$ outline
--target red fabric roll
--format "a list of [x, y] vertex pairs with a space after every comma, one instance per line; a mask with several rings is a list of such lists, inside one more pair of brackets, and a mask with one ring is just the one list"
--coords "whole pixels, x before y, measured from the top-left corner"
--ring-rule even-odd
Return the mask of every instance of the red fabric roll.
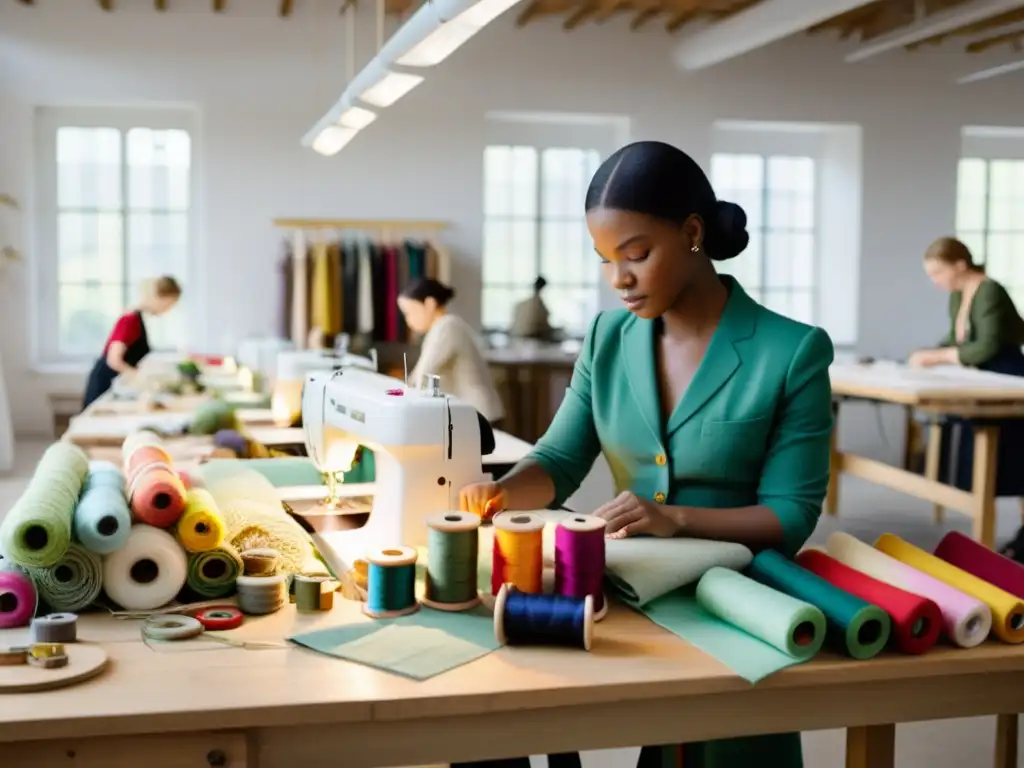
[[968, 573], [1019, 598], [1024, 600], [1024, 566], [988, 548], [982, 544], [958, 532], [949, 532], [941, 541], [934, 552], [935, 556]]
[[186, 490], [179, 476], [164, 465], [154, 464], [139, 471], [131, 481], [128, 496], [131, 509], [136, 520], [160, 528], [167, 528], [175, 524], [182, 515], [186, 505]]
[[942, 626], [942, 616], [939, 608], [933, 601], [905, 591], [875, 579], [819, 551], [805, 550], [796, 556], [797, 563], [839, 588], [885, 610], [891, 617], [893, 623], [892, 638], [900, 651], [910, 654], [923, 654], [937, 642]]

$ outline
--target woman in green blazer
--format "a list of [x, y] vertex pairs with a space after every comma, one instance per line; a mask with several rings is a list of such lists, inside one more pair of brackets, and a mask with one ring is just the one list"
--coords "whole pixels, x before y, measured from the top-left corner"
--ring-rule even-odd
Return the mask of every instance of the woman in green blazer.
[[[986, 276], [984, 268], [976, 264], [969, 249], [960, 240], [944, 237], [935, 241], [925, 252], [924, 266], [929, 278], [940, 288], [949, 292], [949, 328], [936, 348], [917, 351], [909, 359], [910, 364], [917, 367], [929, 367], [937, 365], [961, 365], [1013, 376], [1024, 376], [1024, 322], [1007, 291], [1001, 284]], [[973, 429], [962, 419], [948, 419], [943, 426], [941, 471], [940, 479], [966, 490], [970, 490], [973, 473]], [[998, 496], [1024, 496], [1024, 474], [1019, 471], [1020, 456], [1024, 453], [1024, 421], [1013, 419], [1000, 422], [996, 492]], [[1009, 556], [1024, 562], [1024, 527], [1003, 551]], [[960, 431], [960, 441], [953, 440], [953, 429]]]
[[[718, 275], [713, 262], [737, 256], [747, 247], [746, 216], [738, 205], [718, 200], [701, 167], [682, 151], [658, 142], [637, 142], [617, 151], [597, 171], [586, 196], [587, 222], [606, 278], [626, 307], [600, 313], [592, 322], [563, 401], [549, 429], [530, 455], [498, 483], [473, 484], [462, 490], [462, 507], [481, 514], [489, 504], [504, 509], [539, 509], [562, 503], [580, 484], [600, 453], [611, 466], [618, 495], [594, 513], [608, 520], [609, 536], [680, 536], [740, 542], [754, 549], [775, 548], [792, 555], [802, 546], [815, 527], [828, 484], [830, 436], [833, 424], [829, 372], [834, 347], [825, 332], [770, 312], [750, 298], [733, 278]], [[800, 734], [777, 734], [685, 745], [685, 768], [801, 767]], [[643, 748], [640, 766], [660, 764], [661, 749]]]

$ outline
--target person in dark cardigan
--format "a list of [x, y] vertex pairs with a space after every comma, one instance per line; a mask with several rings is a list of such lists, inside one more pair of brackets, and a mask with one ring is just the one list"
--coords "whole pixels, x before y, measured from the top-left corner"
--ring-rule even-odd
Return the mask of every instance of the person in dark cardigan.
[[[916, 351], [908, 362], [913, 366], [958, 365], [1006, 375], [1024, 376], [1024, 322], [1005, 287], [986, 275], [983, 267], [975, 263], [969, 249], [959, 240], [943, 236], [926, 250], [924, 264], [926, 273], [937, 286], [949, 292], [949, 328], [936, 348]], [[952, 418], [942, 427], [942, 471], [939, 479], [965, 490], [970, 490], [973, 467], [973, 432], [967, 420]], [[1000, 422], [996, 494], [1000, 496], [1024, 496], [1024, 475], [1017, 467], [1024, 449], [1024, 421], [1013, 419]], [[1003, 552], [1024, 562], [1024, 527]]]

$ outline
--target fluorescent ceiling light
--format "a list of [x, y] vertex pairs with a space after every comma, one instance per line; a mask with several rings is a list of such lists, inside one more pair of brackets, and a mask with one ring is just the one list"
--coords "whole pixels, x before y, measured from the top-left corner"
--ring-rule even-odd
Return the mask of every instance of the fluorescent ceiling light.
[[1024, 69], [1024, 60], [1020, 60], [981, 70], [957, 79], [957, 83], [962, 84], [968, 84], [985, 80]]
[[361, 130], [369, 125], [377, 119], [377, 114], [374, 112], [359, 106], [350, 106], [340, 115], [337, 121], [339, 126], [350, 128], [357, 130]]
[[359, 133], [358, 129], [337, 125], [332, 125], [321, 130], [312, 142], [312, 148], [321, 155], [331, 156], [337, 153], [349, 143]]
[[464, 25], [457, 22], [450, 22], [441, 26], [433, 33], [397, 60], [396, 64], [412, 67], [424, 67], [437, 65], [443, 61], [477, 33], [480, 28]]
[[908, 27], [880, 37], [863, 46], [846, 56], [845, 61], [849, 63], [855, 63], [889, 51], [923, 41], [933, 37], [949, 33], [966, 26], [1024, 7], [1022, 0], [978, 0], [961, 6], [956, 6], [946, 11], [935, 13]]
[[440, 17], [444, 21], [456, 22], [480, 29], [486, 26], [520, 1], [518, 0], [481, 0], [477, 2], [467, 3], [463, 0], [434, 0]]
[[421, 83], [424, 78], [418, 75], [389, 71], [380, 61], [373, 60], [350, 82], [343, 95], [341, 103], [351, 103], [357, 100], [381, 108], [391, 106]]

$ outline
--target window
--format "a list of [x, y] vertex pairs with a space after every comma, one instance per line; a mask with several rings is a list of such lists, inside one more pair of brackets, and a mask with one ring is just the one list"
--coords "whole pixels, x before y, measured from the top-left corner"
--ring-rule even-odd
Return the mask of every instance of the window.
[[[39, 198], [37, 207], [40, 251], [37, 356], [44, 363], [75, 362], [96, 358], [117, 317], [137, 302], [144, 280], [164, 274], [174, 275], [186, 289], [182, 304], [186, 303], [191, 241], [192, 147], [188, 113], [162, 112], [144, 114], [131, 110], [41, 110], [37, 112], [38, 147], [37, 174]], [[180, 306], [164, 317], [146, 319], [150, 346], [155, 349], [180, 347], [185, 340], [184, 311]]]
[[720, 272], [734, 275], [748, 293], [775, 311], [806, 323], [816, 323], [816, 258], [815, 161], [808, 157], [776, 155], [715, 153], [712, 157], [711, 168], [712, 183], [719, 198], [741, 205], [747, 214], [750, 242], [745, 252], [735, 259], [716, 264]]
[[985, 264], [988, 275], [1004, 285], [1018, 307], [1024, 307], [1024, 232], [1024, 160], [965, 158], [959, 162], [956, 225], [957, 237], [969, 247], [977, 262]]
[[546, 278], [545, 300], [551, 314], [551, 324], [573, 335], [582, 335], [598, 308], [599, 262], [587, 231], [582, 209], [587, 186], [600, 163], [598, 151], [575, 148], [538, 148], [531, 146], [500, 145], [487, 147], [484, 154], [485, 220], [484, 227], [482, 325], [488, 329], [504, 329], [510, 327], [516, 303], [530, 296], [538, 274]]

